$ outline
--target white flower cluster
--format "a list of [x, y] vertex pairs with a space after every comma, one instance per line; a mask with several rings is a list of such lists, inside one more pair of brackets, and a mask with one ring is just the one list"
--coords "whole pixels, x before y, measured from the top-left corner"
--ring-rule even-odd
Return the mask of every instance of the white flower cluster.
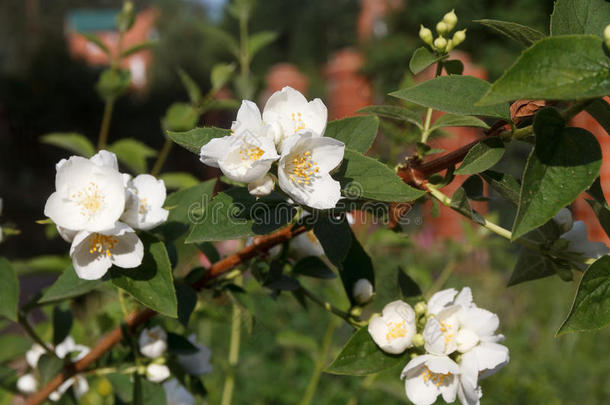
[[[505, 338], [496, 332], [500, 322], [497, 315], [476, 306], [473, 301], [470, 289], [466, 287], [459, 292], [454, 289], [443, 290], [433, 295], [427, 304], [419, 303], [414, 310], [409, 304], [401, 301], [395, 301], [385, 306], [381, 315], [374, 315], [369, 322], [368, 330], [373, 340], [383, 351], [393, 354], [399, 354], [414, 346], [423, 353], [412, 358], [402, 371], [401, 378], [405, 380], [405, 388], [408, 399], [416, 405], [432, 405], [440, 394], [446, 402], [454, 402], [457, 396], [462, 404], [474, 405], [479, 404], [482, 393], [478, 380], [493, 374], [509, 362], [509, 349], [499, 343]], [[417, 333], [418, 326], [423, 326], [421, 333]]]
[[56, 190], [48, 199], [43, 213], [54, 221], [62, 238], [71, 244], [70, 253], [76, 273], [80, 278], [90, 280], [102, 278], [112, 265], [124, 268], [135, 268], [141, 264], [143, 256], [143, 244], [134, 231], [152, 229], [167, 220], [168, 211], [162, 208], [166, 197], [166, 189], [163, 181], [145, 173], [132, 179], [128, 174], [119, 173], [117, 158], [113, 153], [103, 150], [89, 159], [77, 156], [61, 160], [56, 166]]
[[[142, 355], [153, 360], [146, 368], [146, 376], [151, 382], [158, 383], [163, 382], [163, 386], [165, 390], [168, 404], [185, 405], [194, 405], [195, 399], [186, 388], [181, 385], [176, 379], [170, 377], [170, 370], [165, 364], [165, 360], [164, 355], [167, 349], [167, 333], [162, 327], [157, 325], [151, 328], [142, 330], [139, 337], [139, 348]], [[187, 374], [197, 376], [201, 376], [212, 372], [212, 366], [210, 362], [211, 352], [206, 346], [197, 343], [195, 334], [189, 336], [188, 340], [198, 349], [195, 353], [177, 356], [177, 362]]]
[[[17, 382], [17, 389], [24, 394], [33, 394], [39, 389], [39, 377], [36, 371], [40, 357], [45, 353], [45, 349], [38, 344], [34, 344], [30, 350], [26, 352], [26, 361], [31, 371], [20, 377]], [[64, 341], [57, 345], [54, 349], [55, 354], [62, 360], [72, 353], [72, 361], [77, 361], [86, 356], [89, 352], [89, 348], [75, 343], [74, 339], [69, 335]], [[80, 375], [75, 375], [66, 381], [55, 391], [48, 396], [51, 401], [58, 401], [61, 397], [71, 386], [77, 398], [88, 392], [89, 386], [86, 379]]]
[[[263, 110], [262, 114], [255, 103], [244, 100], [232, 125], [232, 135], [214, 139], [202, 147], [200, 157], [204, 164], [218, 168], [231, 180], [247, 183], [250, 193], [257, 196], [263, 196], [271, 193], [277, 180], [279, 187], [297, 203], [319, 209], [327, 209], [335, 207], [340, 198], [340, 184], [330, 176], [330, 172], [339, 166], [343, 159], [345, 146], [341, 141], [323, 136], [327, 122], [327, 108], [319, 98], [309, 102], [301, 93], [290, 87], [285, 87], [269, 98]], [[277, 162], [277, 177], [269, 173], [274, 162]]]

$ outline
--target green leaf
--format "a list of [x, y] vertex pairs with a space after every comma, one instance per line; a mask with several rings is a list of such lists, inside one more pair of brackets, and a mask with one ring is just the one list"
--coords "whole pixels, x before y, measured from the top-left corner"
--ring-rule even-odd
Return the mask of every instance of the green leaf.
[[186, 243], [196, 243], [208, 241], [214, 241], [245, 238], [259, 234], [267, 234], [289, 223], [296, 213], [294, 206], [287, 204], [283, 196], [275, 192], [265, 197], [257, 198], [251, 195], [246, 188], [234, 187], [215, 196], [207, 207], [199, 217], [191, 216], [194, 224], [192, 231], [187, 238]]
[[518, 205], [521, 186], [517, 180], [510, 174], [488, 170], [480, 174], [490, 186], [500, 195], [513, 204]]
[[391, 202], [399, 202], [412, 201], [424, 195], [425, 192], [411, 187], [406, 184], [397, 176], [395, 172], [382, 163], [372, 158], [363, 155], [352, 150], [346, 149], [343, 162], [335, 176], [341, 183], [343, 194], [350, 198], [362, 198], [380, 201]]
[[510, 278], [508, 282], [507, 286], [513, 286], [525, 282], [547, 277], [556, 274], [556, 268], [554, 262], [548, 257], [538, 252], [526, 248], [522, 248]]
[[516, 23], [490, 19], [473, 20], [483, 25], [519, 43], [525, 47], [528, 47], [538, 40], [542, 39], [546, 36], [535, 29]]
[[293, 273], [310, 277], [324, 279], [330, 279], [337, 278], [335, 274], [328, 266], [324, 261], [317, 257], [313, 256], [308, 256], [298, 261], [293, 267]]
[[134, 269], [126, 269], [114, 267], [110, 270], [112, 283], [123, 289], [144, 305], [162, 314], [173, 318], [177, 318], [177, 300], [174, 286], [171, 266], [165, 246], [162, 242], [146, 234], [141, 234], [141, 238], [144, 244], [145, 250], [143, 261], [139, 267]]
[[[27, 259], [23, 261], [13, 261], [12, 263], [15, 270], [18, 275], [43, 272], [54, 273], [60, 273], [72, 263], [71, 259], [66, 255], [43, 255], [41, 256], [36, 256], [30, 259]], [[49, 226], [56, 230], [55, 224], [48, 225]]]
[[313, 229], [315, 235], [324, 249], [325, 254], [331, 263], [338, 267], [344, 260], [351, 246], [351, 232], [350, 227], [345, 217], [343, 217], [337, 220], [331, 216], [322, 216], [315, 222]]
[[478, 127], [488, 129], [489, 127], [485, 122], [475, 117], [471, 116], [465, 116], [450, 114], [444, 114], [436, 120], [431, 126], [430, 131], [433, 131], [439, 128], [444, 127]]
[[185, 283], [181, 282], [176, 282], [176, 290], [178, 306], [177, 310], [178, 314], [178, 320], [186, 327], [188, 327], [189, 320], [192, 313], [195, 308], [197, 301], [197, 292], [191, 287]]
[[203, 98], [201, 90], [195, 81], [182, 69], [178, 69], [178, 74], [182, 83], [186, 90], [190, 100], [193, 105], [198, 105], [202, 102]]
[[163, 130], [175, 132], [184, 132], [193, 129], [197, 124], [199, 120], [199, 113], [195, 107], [188, 103], [173, 103], [168, 109], [162, 120]]
[[50, 133], [41, 137], [40, 140], [43, 143], [49, 144], [68, 150], [84, 157], [89, 158], [95, 154], [95, 148], [89, 139], [83, 135], [76, 133]]
[[313, 360], [319, 351], [318, 346], [318, 342], [311, 337], [291, 330], [283, 329], [276, 336], [276, 340], [278, 345], [291, 348], [298, 349], [310, 355]]
[[551, 17], [551, 25], [550, 30], [552, 35], [587, 34], [602, 36], [605, 27], [610, 21], [610, 4], [604, 0], [557, 0]]
[[558, 112], [552, 108], [545, 108], [538, 112], [534, 120], [534, 132], [536, 136], [536, 144], [529, 156], [523, 176], [519, 205], [513, 227], [513, 240], [548, 221], [562, 208], [574, 201], [580, 193], [588, 189], [597, 177], [601, 166], [601, 149], [594, 136], [582, 128], [564, 127], [564, 122]]
[[479, 214], [473, 210], [468, 199], [466, 192], [463, 187], [459, 187], [455, 192], [451, 198], [452, 200], [450, 207], [470, 219], [482, 225], [485, 224], [485, 219]]
[[110, 56], [110, 51], [106, 45], [102, 42], [100, 38], [93, 34], [84, 32], [79, 32], [78, 34], [84, 37], [95, 45], [103, 52], [107, 55]]
[[191, 343], [188, 339], [181, 335], [169, 332], [167, 335], [167, 349], [170, 354], [181, 355], [188, 355], [192, 354], [197, 353], [199, 349]]
[[37, 365], [37, 370], [39, 374], [40, 378], [39, 384], [45, 385], [61, 371], [63, 367], [63, 361], [53, 354], [45, 353], [39, 359]]
[[464, 72], [464, 67], [463, 63], [459, 60], [448, 60], [443, 62], [443, 66], [447, 73], [447, 74], [452, 75], [460, 75]]
[[431, 65], [443, 59], [445, 56], [438, 56], [429, 51], [427, 47], [420, 47], [414, 51], [409, 63], [409, 68], [413, 74], [417, 74], [429, 67]]
[[504, 144], [500, 138], [489, 138], [484, 140], [483, 140], [470, 149], [459, 168], [454, 173], [458, 175], [469, 174], [474, 174], [482, 172], [494, 166], [502, 157], [505, 151]]
[[139, 52], [142, 51], [150, 49], [158, 45], [158, 41], [146, 41], [141, 43], [140, 43], [133, 46], [123, 51], [121, 56], [124, 58]]
[[353, 334], [337, 357], [325, 370], [326, 373], [342, 375], [348, 375], [363, 376], [376, 373], [396, 366], [401, 363], [407, 364], [408, 360], [408, 353], [401, 355], [391, 355], [383, 352], [375, 343], [370, 336], [366, 327], [363, 327]]
[[333, 121], [329, 122], [325, 131], [325, 136], [334, 138], [344, 142], [347, 148], [358, 151], [365, 154], [371, 146], [377, 134], [379, 123], [379, 118], [372, 116], [356, 116]]
[[220, 45], [220, 49], [224, 49], [228, 50], [231, 54], [237, 58], [241, 57], [240, 56], [240, 48], [239, 44], [230, 34], [223, 30], [213, 25], [209, 24], [205, 24], [202, 28], [210, 43], [215, 43]]
[[204, 127], [200, 128], [196, 128], [186, 132], [174, 132], [168, 131], [167, 133], [169, 138], [174, 142], [188, 150], [198, 155], [200, 155], [201, 147], [208, 143], [212, 139], [227, 136], [231, 134], [230, 130], [213, 127]]
[[170, 211], [168, 217], [167, 222], [156, 229], [165, 236], [165, 240], [175, 240], [186, 232], [194, 222], [200, 220], [205, 209], [208, 205], [212, 198], [214, 189], [216, 183], [216, 179], [212, 179], [201, 183], [193, 187], [175, 192], [169, 195], [165, 201], [165, 205]]
[[4, 316], [11, 320], [16, 322], [17, 318], [19, 295], [19, 281], [9, 261], [3, 258], [0, 258], [0, 316]]
[[339, 271], [343, 286], [352, 305], [356, 305], [356, 300], [353, 294], [353, 288], [357, 281], [361, 279], [367, 279], [374, 287], [375, 283], [375, 274], [371, 258], [364, 249], [350, 228], [351, 240], [350, 247], [343, 261], [339, 267]]
[[[140, 378], [141, 390], [141, 405], [167, 405], [166, 394], [162, 384], [154, 383], [149, 381], [145, 378]], [[138, 402], [133, 401], [138, 405]]]
[[147, 164], [146, 159], [156, 156], [158, 152], [141, 142], [131, 138], [125, 138], [114, 143], [107, 148], [110, 151], [116, 154], [118, 160], [126, 166], [133, 172], [138, 174], [147, 172]]
[[181, 190], [193, 187], [199, 184], [199, 180], [191, 174], [186, 172], [167, 172], [160, 175], [159, 179], [163, 180], [167, 189], [177, 189]]
[[579, 331], [589, 331], [603, 328], [610, 324], [610, 256], [603, 256], [591, 265], [585, 272], [580, 282], [572, 307], [568, 316], [558, 331], [557, 334]]
[[277, 37], [277, 33], [272, 31], [261, 31], [251, 35], [248, 40], [248, 52], [251, 59], [262, 49], [274, 41]]
[[610, 93], [610, 58], [606, 57], [602, 49], [602, 38], [588, 35], [574, 35], [570, 36], [551, 37], [541, 40], [523, 52], [517, 60], [491, 87], [477, 105], [483, 106], [520, 99], [536, 99], [569, 100], [601, 97]]
[[401, 294], [403, 298], [407, 298], [421, 296], [422, 292], [418, 284], [400, 267], [398, 267], [397, 276], [397, 282], [400, 289]]
[[468, 199], [476, 201], [488, 201], [490, 198], [485, 197], [483, 181], [479, 175], [471, 175], [463, 182], [461, 186], [464, 190]]
[[105, 376], [110, 382], [112, 386], [114, 394], [121, 400], [125, 403], [130, 403], [133, 396], [133, 384], [129, 375], [116, 373], [112, 373]]
[[32, 344], [29, 339], [25, 339], [22, 334], [15, 334], [4, 331], [2, 335], [0, 335], [0, 347], [2, 347], [2, 350], [0, 350], [0, 363], [3, 363], [23, 355], [31, 348]]
[[85, 294], [99, 287], [105, 283], [100, 280], [84, 280], [79, 278], [76, 274], [71, 264], [70, 266], [63, 271], [63, 272], [55, 282], [44, 294], [37, 303], [42, 304], [69, 299]]
[[592, 116], [605, 130], [607, 134], [610, 134], [610, 106], [605, 99], [599, 99], [594, 101], [585, 108], [586, 112]]
[[409, 122], [420, 128], [423, 128], [422, 119], [420, 115], [416, 112], [403, 107], [390, 105], [374, 105], [365, 107], [357, 111], [357, 113], [366, 114], [371, 114], [396, 120]]
[[235, 69], [235, 64], [220, 63], [213, 66], [211, 74], [212, 92], [216, 92], [222, 88], [230, 79]]
[[101, 98], [107, 101], [113, 100], [124, 94], [129, 88], [131, 78], [129, 70], [119, 69], [115, 70], [110, 68], [103, 71], [96, 84], [96, 89]]
[[65, 310], [60, 308], [59, 306], [55, 306], [53, 310], [52, 318], [53, 330], [53, 345], [57, 345], [63, 341], [70, 333], [72, 327], [73, 321], [72, 312], [68, 309]]
[[509, 106], [505, 103], [493, 103], [496, 105], [482, 106], [475, 105], [489, 89], [491, 85], [486, 81], [470, 76], [451, 75], [438, 77], [408, 88], [402, 89], [389, 94], [390, 95], [416, 104], [459, 115], [474, 115], [496, 117], [510, 120]]

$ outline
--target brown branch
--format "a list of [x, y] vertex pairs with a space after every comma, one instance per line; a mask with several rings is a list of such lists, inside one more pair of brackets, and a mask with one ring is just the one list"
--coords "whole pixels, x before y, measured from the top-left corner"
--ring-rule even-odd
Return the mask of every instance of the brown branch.
[[[213, 264], [203, 277], [191, 286], [197, 290], [201, 290], [211, 281], [229, 270], [262, 253], [277, 245], [281, 244], [306, 231], [306, 226], [288, 226], [268, 235], [255, 238], [253, 244]], [[88, 367], [119, 342], [123, 337], [122, 329], [118, 327], [102, 338], [94, 348], [83, 358], [75, 363], [67, 365], [63, 370], [35, 394], [27, 398], [26, 405], [39, 405], [64, 382], [76, 374], [86, 371]], [[141, 311], [134, 311], [126, 318], [125, 323], [132, 331], [149, 320], [157, 313], [149, 308]]]

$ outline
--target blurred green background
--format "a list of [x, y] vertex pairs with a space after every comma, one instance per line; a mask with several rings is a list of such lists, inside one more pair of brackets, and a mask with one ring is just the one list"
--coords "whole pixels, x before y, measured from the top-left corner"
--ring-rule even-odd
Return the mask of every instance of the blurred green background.
[[[439, 242], [424, 249], [407, 236], [382, 229], [362, 227], [357, 232], [376, 264], [377, 298], [366, 310], [367, 314], [381, 309], [385, 303], [398, 297], [395, 280], [397, 266], [403, 267], [425, 290], [433, 287], [439, 276], [448, 277], [442, 287], [471, 286], [477, 304], [499, 314], [512, 362], [500, 373], [483, 382], [483, 404], [610, 404], [609, 331], [553, 337], [569, 308], [577, 284], [548, 279], [505, 288], [518, 252], [502, 240], [466, 226], [466, 242]], [[0, 195], [4, 200], [3, 219], [23, 231], [0, 245], [0, 254], [14, 260], [37, 254], [64, 254], [67, 246], [60, 240], [46, 238], [44, 228], [33, 222], [41, 217], [45, 200], [53, 188], [53, 166], [66, 152], [38, 142], [39, 135], [59, 131], [79, 131], [95, 141], [104, 107], [93, 88], [101, 69], [70, 58], [65, 38], [65, 21], [69, 11], [85, 8], [118, 9], [122, 2], [107, 0], [8, 0], [0, 2]], [[278, 62], [294, 62], [310, 81], [309, 97], [325, 97], [323, 66], [335, 51], [348, 46], [360, 48], [365, 56], [364, 74], [374, 83], [375, 99], [382, 103], [387, 92], [397, 89], [404, 78], [411, 53], [420, 45], [417, 35], [420, 22], [432, 28], [445, 12], [454, 7], [460, 20], [458, 27], [468, 27], [468, 39], [461, 47], [495, 79], [518, 56], [520, 47], [471, 21], [482, 18], [516, 21], [547, 33], [548, 17], [552, 10], [552, 0], [404, 1], [404, 6], [387, 17], [366, 44], [357, 43], [357, 22], [362, 2], [355, 0], [259, 0], [250, 27], [252, 31], [273, 30], [279, 37], [254, 60], [252, 66], [259, 90], [264, 87], [265, 73]], [[333, 325], [332, 345], [323, 357], [318, 352], [331, 322], [328, 313], [312, 305], [306, 312], [289, 293], [273, 298], [253, 280], [245, 279], [245, 287], [252, 295], [244, 298], [244, 334], [236, 377], [235, 404], [292, 404], [301, 402], [318, 362], [327, 364], [351, 335], [350, 327]], [[223, 44], [211, 38], [206, 27], [219, 26], [235, 34], [237, 24], [227, 16], [223, 0], [136, 0], [137, 9], [156, 6], [161, 14], [156, 25], [159, 44], [155, 49], [149, 85], [144, 92], [132, 93], [117, 102], [110, 138], [135, 137], [158, 150], [164, 142], [160, 120], [171, 103], [188, 100], [175, 70], [183, 68], [207, 91], [210, 87], [209, 76], [213, 65], [231, 60]], [[322, 374], [312, 404], [397, 404], [406, 402], [398, 368], [367, 379]], [[202, 307], [191, 325], [213, 352], [214, 373], [204, 378], [209, 404], [219, 404], [227, 362], [230, 310], [226, 297], [204, 293]], [[90, 321], [74, 330], [77, 339], [92, 346], [98, 336], [116, 324], [121, 310], [110, 305], [103, 306], [90, 296], [84, 310]], [[165, 170], [185, 170], [204, 180], [210, 174], [187, 152], [174, 148]], [[313, 281], [309, 285], [338, 306], [347, 306], [339, 281], [320, 283]], [[95, 405], [109, 402], [110, 398], [100, 395], [100, 381], [93, 380], [91, 392], [82, 402]], [[30, 295], [47, 282], [38, 273], [21, 280]], [[233, 117], [230, 112], [202, 119], [227, 127]], [[387, 157], [388, 151], [379, 149], [372, 152]], [[27, 349], [24, 345], [1, 350]], [[111, 312], [101, 316], [100, 307]]]

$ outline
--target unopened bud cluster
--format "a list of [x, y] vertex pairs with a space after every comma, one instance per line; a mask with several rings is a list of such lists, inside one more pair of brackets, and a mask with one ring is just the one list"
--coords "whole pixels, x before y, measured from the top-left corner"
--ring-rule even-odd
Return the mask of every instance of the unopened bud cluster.
[[449, 36], [457, 24], [458, 19], [453, 9], [444, 15], [442, 20], [436, 24], [436, 30], [438, 37], [434, 38], [432, 31], [422, 25], [420, 26], [419, 37], [436, 52], [440, 54], [447, 53], [463, 42], [466, 37], [466, 29], [456, 31], [449, 40]]

